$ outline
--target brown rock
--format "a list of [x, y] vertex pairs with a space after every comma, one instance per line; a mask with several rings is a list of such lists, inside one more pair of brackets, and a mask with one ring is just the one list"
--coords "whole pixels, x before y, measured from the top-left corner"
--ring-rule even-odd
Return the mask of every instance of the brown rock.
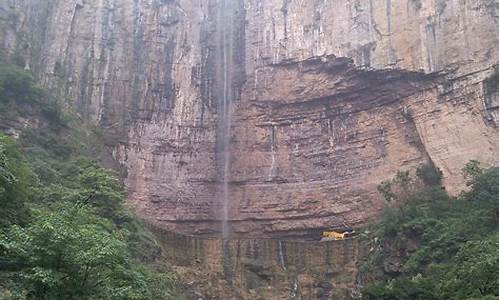
[[[230, 188], [230, 217], [234, 234], [272, 235], [340, 225], [345, 222], [352, 226], [370, 221], [384, 205], [376, 191], [377, 184], [401, 169], [410, 169], [431, 159], [443, 172], [447, 189], [455, 193], [462, 187], [461, 168], [469, 159], [477, 159], [488, 165], [498, 165], [498, 88], [490, 79], [498, 62], [498, 13], [495, 0], [449, 1], [421, 0], [277, 1], [255, 0], [232, 2], [232, 8], [221, 15], [222, 0], [177, 1], [81, 0], [38, 1], [19, 0], [0, 3], [0, 48], [24, 58], [26, 66], [32, 69], [45, 85], [64, 97], [82, 116], [103, 128], [114, 156], [124, 167], [130, 203], [149, 222], [170, 230], [192, 234], [213, 234], [220, 230], [221, 206], [221, 164], [217, 150], [221, 140], [221, 87], [229, 82], [233, 108], [231, 135]], [[223, 79], [222, 58], [228, 57], [230, 81]]]

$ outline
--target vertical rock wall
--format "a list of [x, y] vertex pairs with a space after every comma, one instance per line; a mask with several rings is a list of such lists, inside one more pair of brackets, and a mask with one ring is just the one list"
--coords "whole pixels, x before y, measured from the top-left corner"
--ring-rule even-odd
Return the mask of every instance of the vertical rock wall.
[[193, 234], [208, 234], [220, 231], [220, 178], [217, 159], [217, 128], [220, 119], [221, 59], [224, 47], [219, 38], [222, 27], [231, 27], [231, 67], [233, 106], [230, 157], [230, 214], [235, 232], [242, 234], [283, 234], [316, 228], [366, 223], [384, 206], [375, 189], [379, 182], [390, 177], [399, 169], [410, 169], [431, 159], [443, 172], [448, 190], [455, 193], [462, 185], [460, 169], [470, 158], [491, 165], [498, 165], [498, 74], [498, 4], [496, 0], [271, 0], [241, 0], [232, 2], [231, 25], [217, 18], [222, 2], [215, 0], [0, 0], [0, 48], [36, 72], [44, 84], [60, 95], [85, 118], [101, 126], [114, 156], [123, 166], [130, 204], [150, 222], [169, 230]]
[[459, 66], [465, 72], [484, 69], [495, 63], [497, 52], [494, 42], [497, 38], [498, 2], [494, 0], [478, 0], [472, 1], [452, 0], [379, 0], [325, 1], [321, 0], [307, 1], [288, 0], [272, 1], [251, 0], [246, 2], [249, 25], [247, 37], [252, 42], [247, 61], [250, 69], [255, 69], [261, 66], [279, 63], [288, 60], [303, 60], [311, 57], [332, 54], [353, 59], [356, 65], [377, 68], [393, 67], [410, 70], [431, 72]]
[[311, 242], [284, 241], [267, 239], [232, 240], [226, 243], [219, 239], [206, 239], [182, 236], [167, 232], [158, 232], [166, 251], [168, 261], [174, 264], [176, 270], [183, 282], [187, 283], [186, 290], [196, 299], [200, 298], [207, 299], [300, 299], [304, 300], [321, 299], [356, 299], [359, 295], [356, 285], [357, 268], [364, 251], [363, 245], [355, 239], [317, 243]]

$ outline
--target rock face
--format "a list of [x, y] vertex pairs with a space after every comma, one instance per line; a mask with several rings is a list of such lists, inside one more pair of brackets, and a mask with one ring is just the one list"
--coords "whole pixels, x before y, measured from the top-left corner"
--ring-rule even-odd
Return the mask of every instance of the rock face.
[[170, 232], [157, 232], [157, 235], [162, 237], [162, 242], [169, 261], [175, 264], [175, 269], [181, 280], [187, 284], [186, 289], [193, 299], [278, 299], [300, 299], [304, 300], [323, 299], [359, 299], [359, 291], [356, 285], [358, 273], [357, 269], [361, 256], [365, 255], [366, 250], [357, 239], [316, 243], [291, 241], [282, 241], [270, 239], [252, 239], [224, 241], [220, 239], [207, 239], [177, 235]]
[[[283, 235], [318, 228], [363, 224], [372, 219], [384, 204], [376, 190], [376, 185], [402, 169], [411, 169], [421, 163], [431, 161], [443, 171], [446, 188], [455, 193], [463, 184], [460, 169], [471, 158], [489, 165], [498, 165], [498, 2], [493, 0], [343, 0], [321, 1], [273, 0], [55, 0], [51, 1], [3, 0], [0, 4], [0, 47], [38, 75], [44, 84], [62, 96], [86, 118], [102, 127], [114, 156], [122, 165], [130, 203], [149, 222], [165, 229], [188, 234], [213, 234], [221, 231], [223, 176], [228, 178], [229, 217], [233, 234], [260, 235]], [[229, 94], [230, 129], [226, 147], [221, 147], [221, 127], [227, 125], [221, 89]], [[222, 166], [220, 157], [228, 154], [229, 166]]]

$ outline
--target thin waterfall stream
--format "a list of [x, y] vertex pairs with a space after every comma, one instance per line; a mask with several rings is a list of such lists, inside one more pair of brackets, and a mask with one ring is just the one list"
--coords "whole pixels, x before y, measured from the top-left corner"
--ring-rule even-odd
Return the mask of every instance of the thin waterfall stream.
[[219, 7], [218, 18], [218, 23], [220, 38], [222, 89], [222, 94], [219, 112], [219, 125], [220, 149], [222, 156], [222, 218], [222, 235], [225, 240], [230, 236], [229, 215], [230, 198], [229, 193], [230, 169], [230, 159], [231, 125], [233, 94], [232, 87], [233, 83], [232, 76], [233, 36], [232, 27], [232, 5], [230, 0], [222, 0]]
[[[288, 271], [285, 258], [286, 252], [284, 244], [281, 240], [278, 240], [278, 259], [281, 267], [284, 272], [287, 273], [287, 276], [290, 275]], [[300, 289], [298, 279], [296, 275], [293, 276], [293, 281], [291, 287], [291, 292], [289, 296], [289, 300], [291, 300], [296, 299], [299, 295]]]
[[272, 181], [274, 179], [276, 171], [276, 126], [274, 125], [272, 125], [271, 129], [271, 133], [270, 138], [271, 136], [271, 164], [268, 176], [268, 181]]
[[281, 267], [284, 271], [287, 271], [286, 265], [284, 257], [284, 253], [283, 244], [281, 240], [278, 240], [278, 256]]

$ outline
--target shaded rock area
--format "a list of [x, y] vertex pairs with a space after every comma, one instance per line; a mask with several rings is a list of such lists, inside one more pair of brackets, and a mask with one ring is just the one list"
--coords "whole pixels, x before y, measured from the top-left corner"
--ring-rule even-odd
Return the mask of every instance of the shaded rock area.
[[312, 242], [270, 239], [258, 239], [224, 240], [213, 238], [205, 238], [183, 236], [159, 230], [155, 233], [160, 236], [166, 259], [173, 264], [176, 271], [186, 286], [186, 293], [194, 299], [277, 299], [357, 299], [359, 295], [356, 284], [357, 270], [359, 259], [365, 253], [358, 239], [349, 239], [342, 241]]
[[[329, 227], [362, 225], [373, 219], [384, 205], [376, 190], [377, 184], [401, 169], [409, 169], [430, 160], [443, 171], [445, 185], [451, 193], [458, 191], [463, 184], [461, 168], [469, 159], [477, 159], [485, 165], [497, 165], [498, 149], [498, 71], [498, 4], [496, 0], [447, 1], [425, 0], [337, 0], [333, 1], [237, 0], [221, 15], [225, 0], [147, 0], [143, 1], [121, 0], [0, 0], [0, 48], [19, 63], [34, 71], [44, 85], [63, 98], [85, 118], [100, 126], [115, 160], [119, 162], [129, 194], [128, 203], [150, 223], [167, 230], [196, 235], [218, 235], [221, 230], [221, 178], [217, 149], [221, 112], [221, 83], [229, 82], [232, 102], [229, 180], [229, 222], [235, 236], [283, 237], [299, 235]], [[221, 72], [221, 58], [228, 56], [229, 72]], [[227, 73], [232, 77], [230, 81], [221, 78]]]

